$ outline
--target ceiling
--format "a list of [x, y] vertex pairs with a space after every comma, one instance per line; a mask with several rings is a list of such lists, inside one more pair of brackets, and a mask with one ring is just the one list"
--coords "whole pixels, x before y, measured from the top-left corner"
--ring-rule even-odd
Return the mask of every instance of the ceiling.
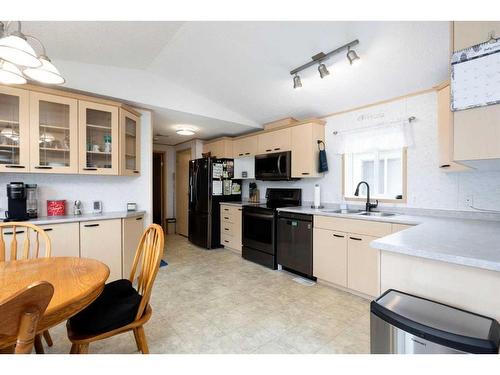
[[[84, 73], [105, 65], [108, 72], [126, 68], [152, 77], [151, 84], [130, 86], [131, 91], [145, 91], [148, 95], [137, 96], [137, 103], [154, 109], [155, 132], [170, 134], [170, 140], [175, 140], [173, 124], [184, 123], [200, 128], [199, 137], [208, 138], [223, 134], [235, 134], [248, 131], [250, 123], [259, 124], [290, 116], [300, 119], [318, 116], [402, 95], [433, 86], [446, 79], [448, 74], [449, 38], [449, 22], [342, 22], [336, 21], [314, 22], [82, 22], [32, 22], [23, 22], [23, 31], [32, 33], [44, 41], [49, 56], [55, 60], [92, 64]], [[359, 39], [360, 43], [355, 48], [361, 58], [361, 65], [350, 67], [343, 53], [325, 63], [332, 74], [321, 80], [315, 66], [301, 73], [303, 89], [293, 90], [290, 70], [306, 62], [319, 51], [327, 52], [354, 39]], [[187, 93], [208, 99], [207, 103], [180, 111], [172, 107], [172, 96], [160, 95], [165, 90], [165, 81], [183, 89], [175, 99], [181, 102], [192, 103]], [[124, 88], [106, 74], [100, 74], [98, 83], [85, 79], [85, 89], [91, 90], [94, 84], [98, 93], [106, 86], [106, 94], [120, 98]], [[72, 87], [72, 82], [82, 82], [77, 65], [73, 64], [65, 86]], [[208, 102], [221, 108], [220, 115], [207, 116]], [[132, 93], [126, 100], [134, 101]], [[238, 116], [226, 116], [229, 112]], [[64, 63], [60, 67], [64, 74]]]

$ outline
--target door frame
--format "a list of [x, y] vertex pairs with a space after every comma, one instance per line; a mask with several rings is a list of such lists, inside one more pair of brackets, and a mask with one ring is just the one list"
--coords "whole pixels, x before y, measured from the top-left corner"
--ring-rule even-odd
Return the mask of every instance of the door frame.
[[[178, 175], [177, 171], [178, 165], [177, 161], [180, 159], [178, 157], [180, 153], [189, 153], [190, 161], [192, 158], [192, 147], [187, 147], [182, 149], [176, 150], [175, 177], [175, 179], [174, 206], [175, 215], [177, 223], [176, 228], [176, 234], [183, 235], [178, 232], [178, 219], [177, 210], [178, 206], [177, 203], [178, 193], [177, 189], [178, 179]], [[186, 214], [187, 230], [187, 234], [189, 234], [189, 199], [188, 201]], [[189, 178], [189, 163], [186, 167], [187, 169], [187, 174]], [[187, 183], [189, 189], [189, 179]]]
[[[153, 160], [155, 155], [159, 155], [161, 160], [162, 165], [161, 172], [161, 188], [160, 186], [161, 194], [161, 226], [166, 232], [166, 226], [165, 219], [167, 216], [167, 209], [165, 204], [166, 200], [166, 193], [167, 193], [166, 189], [165, 178], [167, 170], [166, 157], [166, 153], [162, 151], [157, 151], [153, 150]], [[154, 193], [153, 195], [153, 201], [154, 199]], [[154, 185], [151, 186], [154, 188]], [[153, 217], [153, 212], [152, 215]]]

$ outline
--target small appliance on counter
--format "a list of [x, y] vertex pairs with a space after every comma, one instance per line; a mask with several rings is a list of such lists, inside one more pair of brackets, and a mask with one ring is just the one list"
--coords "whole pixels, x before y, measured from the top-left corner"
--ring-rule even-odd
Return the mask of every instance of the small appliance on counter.
[[66, 215], [66, 200], [47, 200], [47, 216], [62, 216]]
[[80, 215], [82, 215], [82, 202], [80, 200], [76, 200], [75, 202], [74, 200], [73, 210], [73, 214], [77, 216]]
[[5, 213], [6, 219], [3, 221], [25, 221], [29, 219], [27, 211], [27, 196], [26, 185], [22, 182], [10, 182], [7, 186], [8, 209]]
[[38, 217], [38, 207], [37, 188], [37, 184], [26, 184], [25, 186], [26, 190], [26, 194], [27, 202], [26, 200], [27, 208], [27, 214], [30, 219], [33, 219]]

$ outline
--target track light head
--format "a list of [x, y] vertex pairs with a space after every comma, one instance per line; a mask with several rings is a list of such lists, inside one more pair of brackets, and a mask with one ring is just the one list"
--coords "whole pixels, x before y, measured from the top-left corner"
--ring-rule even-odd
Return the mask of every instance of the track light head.
[[348, 51], [346, 56], [350, 64], [351, 65], [352, 65], [358, 60], [360, 60], [360, 58], [355, 51], [350, 49], [350, 47], [349, 46]]
[[322, 79], [328, 75], [330, 74], [328, 70], [325, 65], [326, 64], [321, 63], [318, 67], [318, 71]]
[[301, 88], [302, 86], [301, 80], [299, 75], [298, 77], [297, 73], [293, 78], [293, 88], [296, 89]]

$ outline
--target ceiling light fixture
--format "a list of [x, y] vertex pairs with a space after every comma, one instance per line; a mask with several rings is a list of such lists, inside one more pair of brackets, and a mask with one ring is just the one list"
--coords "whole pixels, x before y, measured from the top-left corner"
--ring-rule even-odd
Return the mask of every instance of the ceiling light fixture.
[[348, 51], [346, 56], [351, 66], [352, 65], [357, 61], [361, 59], [359, 57], [357, 54], [354, 50], [349, 47], [348, 46]]
[[318, 71], [320, 75], [321, 80], [322, 79], [328, 75], [330, 74], [328, 70], [325, 65], [326, 64], [321, 63], [318, 67]]
[[[323, 78], [329, 74], [329, 72], [324, 63], [328, 59], [333, 56], [343, 51], [347, 50], [347, 57], [351, 65], [352, 65], [354, 61], [359, 59], [359, 57], [355, 51], [350, 48], [358, 44], [359, 44], [359, 40], [356, 39], [344, 45], [325, 54], [326, 53], [321, 52], [313, 56], [310, 61], [290, 71], [290, 74], [293, 76], [294, 88], [298, 88], [302, 86], [298, 73], [314, 65], [318, 64], [318, 70], [321, 78]], [[300, 85], [296, 83], [300, 83]]]
[[187, 128], [183, 128], [176, 131], [176, 133], [180, 135], [187, 136], [193, 135], [196, 133], [191, 129]]
[[[17, 20], [18, 29], [9, 33], [8, 31], [13, 22], [9, 22], [5, 25], [0, 21], [0, 61], [5, 61], [14, 65], [16, 69], [14, 73], [19, 76], [25, 81], [18, 79], [14, 82], [7, 84], [22, 84], [27, 82], [24, 76], [32, 80], [48, 84], [64, 84], [65, 80], [58, 70], [47, 56], [45, 48], [42, 42], [36, 37], [29, 35], [24, 35], [21, 31], [21, 22]], [[42, 51], [38, 56], [32, 46], [28, 43], [27, 38], [31, 38], [40, 44]], [[6, 69], [4, 65], [0, 69], [0, 77], [8, 73], [3, 74], [5, 69], [12, 73], [12, 67], [8, 64]], [[12, 74], [7, 75], [13, 79]], [[5, 83], [9, 80], [0, 82]]]
[[0, 83], [8, 85], [11, 84], [25, 84], [27, 81], [23, 76], [21, 71], [17, 67], [17, 66], [11, 63], [4, 60], [0, 59]]
[[302, 87], [302, 83], [301, 82], [300, 76], [299, 76], [296, 74], [293, 79], [293, 88], [296, 89], [300, 88]]

